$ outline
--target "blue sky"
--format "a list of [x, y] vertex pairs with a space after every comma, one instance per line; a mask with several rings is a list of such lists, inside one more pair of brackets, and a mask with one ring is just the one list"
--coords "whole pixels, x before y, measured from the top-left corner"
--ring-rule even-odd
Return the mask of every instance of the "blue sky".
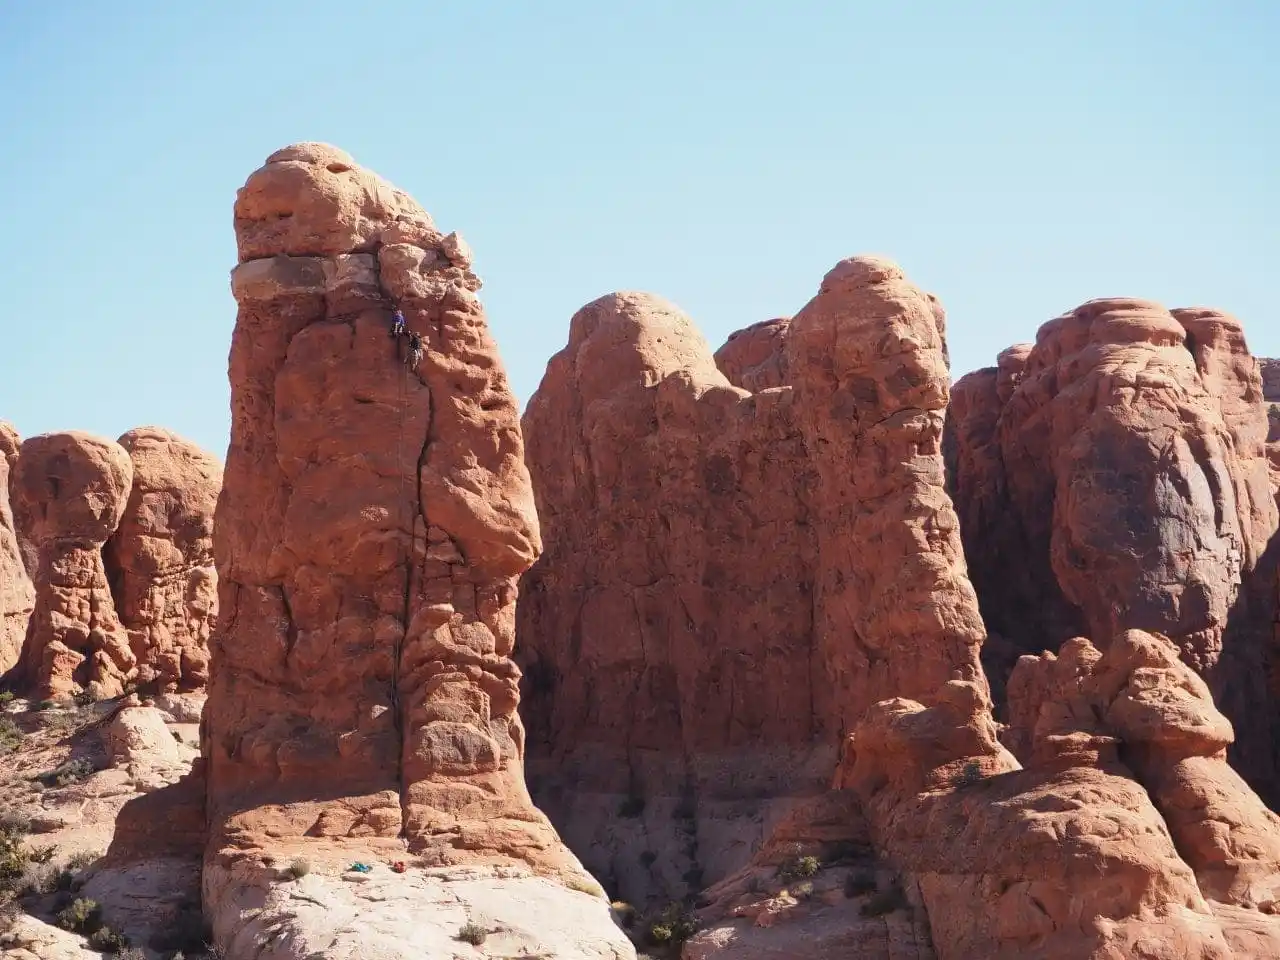
[[1050, 317], [1090, 297], [1133, 294], [1175, 305], [1209, 303], [1241, 316], [1256, 354], [1280, 355], [1276, 281], [1280, 225], [1280, 5], [1273, 0], [1198, 2], [809, 2], [407, 2], [92, 2], [0, 4], [0, 330], [0, 413], [25, 435], [72, 427], [112, 436], [145, 422], [167, 425], [223, 455], [228, 429], [227, 349], [235, 315], [227, 278], [235, 257], [230, 211], [236, 189], [273, 149], [298, 140], [332, 141], [416, 196], [445, 230], [459, 229], [474, 247], [490, 319], [522, 402], [534, 389], [577, 307], [613, 289], [651, 289], [686, 308], [715, 347], [739, 326], [799, 309], [838, 258], [868, 251], [892, 256], [946, 304], [956, 372], [981, 366]]

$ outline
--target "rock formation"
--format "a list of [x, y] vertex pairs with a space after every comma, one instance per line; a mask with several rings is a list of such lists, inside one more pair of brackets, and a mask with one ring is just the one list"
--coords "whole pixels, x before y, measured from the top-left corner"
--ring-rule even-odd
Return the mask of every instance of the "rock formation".
[[35, 602], [19, 661], [7, 679], [11, 685], [33, 692], [36, 698], [68, 696], [86, 690], [98, 696], [118, 696], [137, 665], [127, 635], [116, 614], [101, 555], [102, 546], [118, 526], [127, 502], [132, 478], [132, 466], [128, 453], [116, 443], [76, 431], [31, 437], [22, 444], [10, 488], [16, 511], [31, 525], [24, 533], [38, 546], [38, 566], [34, 572]]
[[753, 393], [790, 384], [786, 345], [791, 322], [789, 318], [779, 318], [757, 323], [731, 334], [725, 343], [714, 355], [715, 364], [732, 384]]
[[547, 550], [521, 584], [517, 655], [527, 675], [523, 711], [530, 734], [530, 787], [568, 841], [612, 891], [635, 903], [674, 898], [744, 864], [776, 799], [822, 791], [835, 758], [836, 737], [815, 740], [822, 721], [811, 705], [823, 684], [809, 617], [817, 547], [808, 503], [816, 479], [806, 459], [789, 389], [750, 395], [728, 384], [691, 321], [674, 306], [647, 294], [620, 293], [600, 298], [574, 315], [568, 346], [553, 358], [523, 420]]
[[26, 569], [8, 493], [9, 478], [16, 465], [20, 444], [20, 438], [9, 424], [0, 421], [0, 675], [15, 665], [20, 654], [34, 602], [34, 588]]
[[[1277, 950], [1275, 818], [1224, 761], [1231, 728], [1169, 640], [1118, 629], [1099, 603], [1081, 606], [1065, 590], [1059, 607], [1037, 607], [1038, 622], [1115, 637], [1105, 657], [1085, 641], [1073, 641], [1061, 676], [1031, 657], [1014, 672], [1008, 695], [1016, 757], [1002, 744], [978, 658], [986, 633], [961, 550], [961, 527], [945, 491], [941, 438], [948, 383], [942, 308], [885, 261], [859, 257], [836, 266], [815, 298], [784, 327], [755, 326], [716, 357], [729, 380], [767, 386], [754, 394], [727, 385], [689, 321], [669, 304], [642, 294], [613, 294], [581, 310], [524, 417], [547, 551], [525, 577], [519, 609], [534, 793], [615, 892], [646, 902], [703, 890], [702, 930], [683, 947], [685, 958], [829, 957], [944, 958], [1256, 957]], [[1243, 566], [1257, 562], [1271, 507], [1260, 491], [1253, 397], [1238, 330], [1218, 313], [1183, 314], [1197, 350], [1170, 357], [1208, 387], [1166, 423], [1199, 413], [1219, 455], [1243, 461], [1224, 480]], [[1043, 495], [1003, 471], [1004, 411], [1039, 374], [1035, 349], [1005, 352], [1000, 367], [961, 384], [947, 450], [975, 532], [988, 523], [995, 558], [1031, 557], [1025, 528], [997, 523], [1009, 499]], [[1086, 404], [1061, 417], [1124, 465], [1127, 432], [1146, 436], [1142, 410], [1088, 417]], [[1125, 560], [1096, 535], [1071, 544], [1098, 577]], [[1181, 649], [1221, 647], [1234, 594], [1217, 622], [1184, 632]], [[1141, 307], [1104, 320], [1140, 344], [1150, 332]], [[785, 751], [788, 781], [773, 784], [748, 776]], [[1014, 632], [996, 641], [1006, 677], [1026, 636]], [[1042, 567], [1020, 570], [1016, 589], [1057, 574], [1047, 550]], [[844, 751], [826, 791], [814, 779], [838, 742]], [[1088, 521], [1087, 483], [1072, 492], [1076, 527]], [[780, 578], [805, 587], [809, 605], [785, 596]], [[1028, 712], [1057, 722], [1027, 726]]]
[[165, 691], [202, 688], [208, 679], [208, 639], [217, 611], [216, 579], [212, 551], [213, 518], [221, 483], [221, 467], [217, 460], [189, 442], [162, 428], [142, 427], [124, 434], [118, 442], [129, 453], [133, 467], [132, 489], [120, 525], [105, 547], [104, 558], [119, 616], [129, 635], [131, 648], [138, 665], [138, 683]]
[[1268, 444], [1268, 452], [1272, 475], [1273, 486], [1280, 496], [1280, 359], [1260, 359], [1263, 396], [1269, 419]]
[[[217, 938], [231, 957], [259, 960], [313, 955], [407, 957], [442, 954], [467, 919], [491, 925], [482, 956], [545, 953], [568, 958], [630, 956], [602, 901], [559, 885], [593, 886], [525, 792], [514, 644], [515, 580], [541, 549], [515, 403], [484, 319], [468, 248], [456, 234], [442, 235], [412, 199], [329, 145], [299, 144], [273, 154], [236, 196], [235, 222], [240, 262], [231, 276], [239, 311], [231, 348], [232, 434], [214, 537], [221, 600], [203, 734], [211, 831], [203, 887]], [[317, 908], [300, 907], [269, 864], [305, 855], [312, 869], [300, 888]], [[426, 347], [417, 369], [405, 363], [407, 344], [389, 336], [393, 304]], [[342, 882], [337, 875], [354, 859], [376, 865], [363, 884]], [[411, 860], [410, 875], [390, 873], [390, 860]]]
[[[982, 684], [976, 656], [982, 633], [955, 536], [956, 519], [943, 492], [941, 461], [908, 453], [938, 445], [947, 390], [941, 311], [934, 299], [910, 286], [893, 265], [865, 258], [845, 262], [829, 275], [822, 294], [792, 321], [774, 321], [733, 336], [715, 358], [729, 377], [760, 388], [754, 395], [728, 385], [690, 321], [674, 307], [646, 294], [612, 294], [585, 307], [572, 320], [569, 345], [553, 359], [523, 421], [548, 549], [523, 582], [519, 614], [533, 791], [574, 847], [617, 894], [638, 903], [678, 897], [739, 870], [798, 798], [823, 806], [841, 735], [872, 700], [891, 691], [923, 696], [952, 677]], [[902, 568], [849, 567], [849, 551], [867, 543], [904, 554]], [[891, 332], [869, 348], [857, 343], [868, 331], [840, 328], [841, 310], [858, 304], [864, 324]], [[910, 644], [914, 659], [893, 660], [888, 651]], [[940, 628], [920, 645], [916, 637], [932, 625]], [[951, 599], [967, 589], [967, 609]]]
[[1277, 510], [1266, 458], [1266, 422], [1258, 365], [1248, 352], [1238, 320], [1207, 308], [1168, 310], [1143, 300], [1098, 300], [1043, 325], [1033, 348], [1015, 347], [1000, 356], [997, 367], [965, 376], [956, 385], [947, 445], [951, 484], [986, 623], [999, 640], [985, 659], [999, 691], [1018, 654], [1054, 650], [1069, 637], [1086, 634], [1105, 647], [1107, 639], [1133, 627], [1158, 632], [1175, 641], [1185, 660], [1208, 678], [1216, 700], [1242, 733], [1232, 756], [1251, 782], [1273, 800], [1280, 796], [1280, 758], [1271, 745], [1274, 710], [1266, 678], [1275, 656], [1271, 634], [1276, 610], [1275, 562], [1266, 550], [1277, 528]]

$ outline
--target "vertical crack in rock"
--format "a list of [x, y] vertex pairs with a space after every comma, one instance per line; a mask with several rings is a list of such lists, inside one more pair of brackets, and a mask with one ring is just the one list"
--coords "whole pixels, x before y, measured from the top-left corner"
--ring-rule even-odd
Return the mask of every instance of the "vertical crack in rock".
[[[353, 858], [379, 865], [412, 853], [414, 865], [440, 868], [441, 883], [471, 875], [496, 884], [529, 870], [586, 887], [584, 872], [528, 797], [523, 780], [524, 734], [517, 711], [519, 672], [513, 663], [515, 582], [541, 550], [516, 407], [479, 301], [468, 248], [456, 234], [442, 235], [413, 199], [326, 144], [299, 144], [274, 153], [237, 194], [235, 222], [240, 262], [231, 275], [239, 308], [229, 363], [233, 424], [214, 540], [223, 613], [213, 644], [209, 701], [202, 730], [211, 832], [203, 882], [219, 942], [234, 956], [295, 959], [328, 943], [355, 946], [347, 930], [331, 930], [328, 917], [299, 918], [270, 892], [277, 876], [265, 860], [307, 856], [338, 917], [356, 889], [334, 880]], [[422, 900], [413, 931], [389, 932], [396, 923], [383, 906], [363, 904], [377, 930], [358, 947], [390, 957], [432, 954], [444, 918], [431, 891], [409, 884]], [[612, 950], [618, 940], [601, 901], [565, 943], [596, 942]], [[408, 345], [391, 337], [391, 308], [402, 309], [410, 332], [423, 335], [425, 351], [415, 374], [403, 367]], [[581, 896], [550, 884], [543, 894], [524, 888], [531, 897]], [[241, 914], [266, 898], [269, 905], [249, 924]]]

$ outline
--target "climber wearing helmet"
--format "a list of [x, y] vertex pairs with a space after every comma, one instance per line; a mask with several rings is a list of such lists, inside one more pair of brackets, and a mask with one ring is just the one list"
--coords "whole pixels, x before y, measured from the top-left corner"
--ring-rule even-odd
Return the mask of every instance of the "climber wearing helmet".
[[422, 359], [424, 351], [424, 347], [423, 340], [420, 334], [414, 332], [409, 335], [409, 355], [406, 360], [412, 368], [416, 368]]

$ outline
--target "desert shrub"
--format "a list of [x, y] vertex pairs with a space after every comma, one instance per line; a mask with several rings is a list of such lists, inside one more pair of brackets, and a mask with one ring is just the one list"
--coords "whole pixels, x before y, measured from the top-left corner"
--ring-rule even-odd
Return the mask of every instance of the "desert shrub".
[[778, 868], [777, 877], [784, 882], [815, 876], [821, 868], [821, 861], [815, 856], [793, 856], [783, 862]]
[[671, 903], [660, 913], [649, 921], [646, 932], [646, 937], [649, 944], [655, 946], [672, 946], [680, 944], [692, 937], [697, 931], [697, 920], [683, 904]]
[[814, 884], [810, 881], [802, 881], [790, 887], [791, 894], [798, 900], [807, 900], [811, 898], [814, 892]]
[[296, 880], [308, 875], [311, 871], [311, 864], [305, 859], [299, 858], [292, 861], [288, 866], [285, 871], [288, 876]]
[[969, 786], [982, 781], [983, 777], [982, 769], [979, 763], [971, 760], [965, 764], [956, 780], [957, 785], [962, 786]]
[[481, 926], [471, 921], [469, 921], [461, 927], [457, 936], [458, 940], [470, 944], [474, 946], [478, 946], [485, 942], [488, 932]]
[[46, 787], [64, 787], [87, 778], [95, 773], [96, 769], [92, 761], [86, 757], [80, 757], [66, 762], [52, 769], [39, 774], [34, 779], [41, 783]]
[[27, 869], [29, 860], [25, 845], [27, 826], [14, 818], [0, 824], [0, 891], [12, 891], [17, 883], [22, 879]]
[[129, 941], [124, 935], [116, 932], [105, 926], [101, 926], [88, 937], [88, 946], [92, 949], [103, 953], [120, 955], [124, 954], [129, 947]]
[[79, 872], [91, 865], [99, 858], [100, 854], [89, 851], [80, 851], [72, 854], [67, 860], [66, 865], [67, 869], [75, 872]]
[[6, 705], [12, 702], [16, 696], [13, 691], [2, 691], [0, 694], [0, 706]]
[[68, 906], [59, 911], [56, 916], [57, 926], [75, 933], [90, 934], [95, 932], [102, 927], [102, 908], [95, 900], [81, 898], [77, 898]]
[[907, 907], [906, 897], [900, 887], [895, 883], [872, 895], [861, 907], [861, 914], [865, 917], [879, 917]]
[[21, 745], [24, 735], [21, 729], [11, 717], [5, 716], [0, 716], [0, 756], [11, 753], [16, 752]]

